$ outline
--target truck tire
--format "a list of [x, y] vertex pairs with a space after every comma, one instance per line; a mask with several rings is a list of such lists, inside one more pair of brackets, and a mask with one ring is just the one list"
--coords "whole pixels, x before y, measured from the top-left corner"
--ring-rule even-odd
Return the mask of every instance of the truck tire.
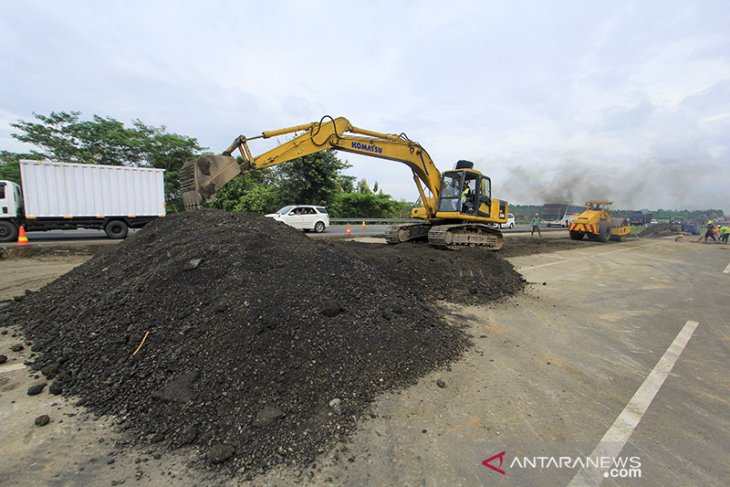
[[16, 240], [18, 236], [18, 228], [13, 222], [7, 221], [0, 221], [0, 242], [11, 242]]
[[599, 224], [599, 234], [597, 235], [597, 239], [602, 242], [608, 242], [610, 237], [611, 232], [610, 227], [607, 221], [601, 221]]
[[584, 232], [578, 231], [570, 231], [569, 234], [570, 234], [570, 238], [574, 240], [582, 240], [584, 236]]
[[105, 225], [104, 230], [107, 236], [112, 239], [124, 239], [128, 234], [129, 228], [125, 221], [119, 220], [112, 220]]

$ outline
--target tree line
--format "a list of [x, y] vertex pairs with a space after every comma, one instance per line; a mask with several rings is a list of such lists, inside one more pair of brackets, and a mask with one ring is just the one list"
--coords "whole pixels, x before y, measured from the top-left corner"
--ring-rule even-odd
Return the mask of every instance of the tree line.
[[[180, 168], [186, 161], [211, 152], [199, 144], [196, 138], [169, 132], [165, 126], [155, 127], [136, 119], [129, 126], [113, 118], [95, 115], [90, 119], [83, 119], [80, 112], [52, 112], [48, 115], [34, 114], [34, 121], [20, 120], [10, 125], [16, 130], [12, 137], [33, 147], [29, 152], [21, 154], [0, 149], [0, 178], [20, 183], [19, 159], [48, 159], [65, 162], [158, 168], [165, 169], [165, 194], [168, 211], [174, 212], [182, 209], [179, 175]], [[326, 206], [333, 217], [357, 217], [380, 218], [407, 217], [412, 204], [396, 200], [379, 190], [377, 181], [371, 189], [367, 181], [343, 174], [350, 166], [347, 162], [339, 159], [334, 150], [325, 150], [275, 167], [248, 173], [234, 179], [216, 194], [216, 199], [211, 206], [229, 211], [268, 213], [288, 204], [313, 204]]]

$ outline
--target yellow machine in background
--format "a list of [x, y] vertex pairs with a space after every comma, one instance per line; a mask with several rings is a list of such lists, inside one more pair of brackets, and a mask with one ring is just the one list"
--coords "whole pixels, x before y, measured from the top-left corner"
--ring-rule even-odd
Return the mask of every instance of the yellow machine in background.
[[614, 202], [606, 200], [590, 200], [586, 202], [586, 210], [578, 216], [570, 226], [569, 231], [571, 239], [580, 240], [585, 236], [592, 240], [607, 242], [609, 239], [617, 241], [621, 241], [625, 236], [631, 234], [631, 227], [628, 223], [628, 219], [613, 217], [608, 211], [608, 207]]
[[[491, 179], [475, 170], [471, 161], [457, 161], [454, 169], [441, 173], [423, 147], [403, 134], [398, 135], [381, 133], [352, 126], [347, 119], [326, 116], [317, 122], [266, 132], [254, 137], [239, 136], [221, 156], [205, 156], [185, 163], [181, 170], [181, 185], [186, 210], [213, 199], [221, 187], [240, 174], [277, 165], [327, 149], [334, 149], [403, 163], [411, 169], [423, 205], [412, 210], [412, 216], [425, 222], [392, 226], [386, 233], [387, 242], [393, 244], [426, 238], [430, 244], [442, 248], [454, 249], [465, 246], [480, 246], [499, 251], [503, 243], [502, 233], [488, 225], [507, 222], [508, 208], [507, 202], [491, 197]], [[254, 156], [247, 145], [250, 140], [296, 133], [300, 134], [264, 153]], [[232, 157], [233, 150], [238, 150], [243, 158], [240, 163]]]

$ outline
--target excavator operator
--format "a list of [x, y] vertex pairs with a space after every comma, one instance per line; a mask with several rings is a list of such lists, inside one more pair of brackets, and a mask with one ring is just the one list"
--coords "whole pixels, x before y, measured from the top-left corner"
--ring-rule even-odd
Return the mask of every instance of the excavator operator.
[[474, 205], [472, 199], [473, 193], [467, 182], [465, 180], [462, 195], [462, 212], [466, 213], [468, 212], [472, 212]]

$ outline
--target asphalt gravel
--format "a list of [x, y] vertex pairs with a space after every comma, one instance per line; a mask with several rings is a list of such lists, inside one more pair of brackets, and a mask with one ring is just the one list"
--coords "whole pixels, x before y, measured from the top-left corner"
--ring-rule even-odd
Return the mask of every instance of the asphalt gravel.
[[[168, 216], [153, 223], [118, 245], [113, 246], [36, 292], [28, 292], [4, 310], [0, 324], [20, 323], [36, 357], [29, 365], [49, 379], [51, 393], [72, 396], [96, 415], [113, 415], [131, 443], [164, 451], [193, 446], [210, 467], [252, 477], [282, 463], [304, 466], [354, 430], [358, 422], [368, 417], [370, 403], [382, 392], [408, 386], [427, 373], [459, 357], [470, 342], [462, 331], [446, 323], [430, 298], [440, 296], [441, 288], [419, 294], [423, 278], [462, 285], [467, 277], [454, 275], [454, 265], [474, 270], [467, 287], [470, 298], [486, 302], [520, 290], [524, 283], [507, 263], [487, 252], [471, 254], [419, 248], [433, 257], [419, 261], [417, 247], [403, 246], [405, 269], [400, 275], [354, 251], [308, 239], [303, 233], [259, 215], [204, 210]], [[393, 250], [385, 249], [386, 259], [398, 259]], [[481, 283], [489, 292], [469, 292]], [[512, 280], [508, 286], [498, 285], [507, 275]]]
[[428, 301], [441, 300], [457, 303], [474, 305], [487, 303], [516, 294], [524, 288], [525, 281], [509, 262], [501, 258], [497, 252], [475, 247], [451, 251], [435, 248], [426, 243], [411, 243], [395, 245], [349, 242], [333, 242], [331, 245], [357, 257], [378, 270], [412, 294]]

